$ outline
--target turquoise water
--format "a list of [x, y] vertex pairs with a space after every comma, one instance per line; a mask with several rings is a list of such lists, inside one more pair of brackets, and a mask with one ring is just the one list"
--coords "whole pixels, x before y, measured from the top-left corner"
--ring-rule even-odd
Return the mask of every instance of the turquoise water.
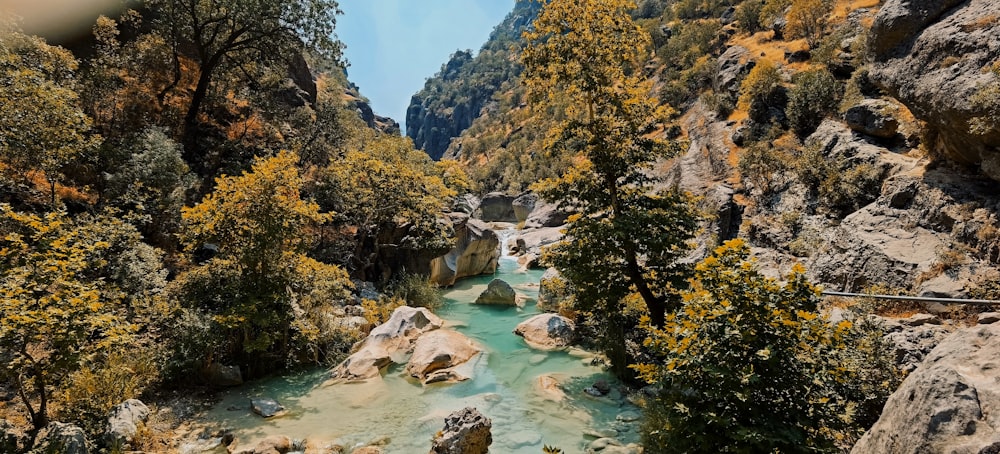
[[[532, 349], [511, 332], [517, 324], [537, 313], [534, 304], [541, 271], [519, 271], [514, 260], [503, 258], [496, 276], [509, 282], [519, 294], [529, 299], [524, 308], [501, 308], [470, 305], [494, 276], [465, 279], [444, 293], [446, 304], [438, 313], [449, 325], [478, 342], [485, 352], [474, 360], [473, 379], [461, 383], [424, 386], [403, 374], [403, 365], [393, 365], [385, 371], [382, 379], [358, 384], [325, 385], [328, 374], [324, 371], [258, 382], [230, 391], [206, 416], [207, 421], [217, 426], [232, 429], [243, 446], [268, 435], [286, 435], [296, 439], [308, 439], [323, 443], [333, 442], [349, 447], [386, 439], [385, 452], [405, 454], [428, 452], [432, 435], [443, 428], [443, 420], [450, 412], [469, 406], [475, 407], [493, 421], [491, 453], [540, 453], [543, 444], [560, 446], [568, 453], [581, 452], [592, 437], [585, 437], [584, 432], [593, 429], [605, 431], [613, 427], [624, 428], [614, 418], [622, 412], [635, 409], [621, 402], [614, 390], [611, 398], [593, 398], [583, 393], [582, 389], [601, 379], [614, 383], [600, 368], [589, 365], [593, 355], [579, 350], [547, 352]], [[250, 397], [274, 397], [287, 408], [286, 414], [267, 420], [252, 415], [247, 409]], [[541, 389], [539, 376], [549, 376], [560, 384], [556, 390]], [[634, 428], [618, 437], [624, 441], [632, 441], [636, 436]]]

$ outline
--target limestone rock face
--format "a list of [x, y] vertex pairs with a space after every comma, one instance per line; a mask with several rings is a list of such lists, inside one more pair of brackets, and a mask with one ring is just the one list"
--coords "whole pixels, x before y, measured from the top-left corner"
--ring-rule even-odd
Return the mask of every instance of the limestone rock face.
[[487, 289], [477, 297], [475, 304], [484, 305], [509, 306], [517, 306], [517, 296], [513, 288], [507, 282], [500, 279], [495, 279], [488, 284]]
[[52, 422], [45, 426], [39, 435], [32, 452], [47, 453], [72, 454], [89, 454], [90, 450], [90, 446], [87, 442], [86, 435], [80, 427], [74, 425], [57, 422]]
[[443, 256], [435, 258], [431, 263], [430, 281], [439, 286], [449, 286], [454, 285], [455, 281], [463, 277], [474, 276], [482, 274], [492, 274], [496, 269], [499, 256], [499, 240], [494, 231], [485, 223], [476, 219], [460, 218], [454, 227], [456, 239], [455, 247]]
[[443, 321], [427, 309], [402, 306], [395, 310], [388, 321], [373, 329], [357, 351], [332, 370], [332, 378], [345, 381], [361, 381], [378, 377], [380, 369], [393, 362], [393, 358], [400, 358], [410, 351], [415, 341], [422, 333], [438, 329], [443, 325]]
[[494, 192], [485, 195], [482, 199], [478, 211], [478, 218], [483, 221], [488, 222], [517, 222], [514, 205], [515, 197], [501, 192]]
[[899, 127], [899, 121], [892, 115], [893, 105], [886, 101], [878, 99], [865, 99], [848, 109], [844, 114], [844, 119], [852, 130], [874, 137], [888, 139], [894, 138]]
[[716, 92], [729, 94], [734, 99], [738, 94], [739, 88], [742, 81], [754, 67], [756, 62], [752, 59], [748, 49], [741, 46], [730, 46], [718, 59], [719, 69], [714, 82]]
[[517, 223], [526, 222], [529, 216], [540, 202], [539, 198], [535, 193], [529, 192], [525, 192], [515, 198], [512, 202], [512, 207]]
[[1000, 451], [1000, 422], [995, 418], [1000, 412], [1000, 324], [974, 327], [959, 331], [942, 342], [934, 349], [917, 370], [908, 376], [898, 390], [889, 397], [880, 419], [854, 446], [852, 453], [916, 454], [921, 453], [994, 453]]
[[525, 338], [529, 345], [539, 348], [559, 348], [571, 345], [575, 339], [575, 324], [567, 318], [554, 314], [538, 314], [521, 323], [515, 328], [514, 333]]
[[880, 9], [871, 29], [868, 42], [871, 53], [869, 70], [872, 80], [909, 108], [916, 117], [927, 122], [938, 134], [935, 142], [927, 144], [953, 161], [968, 165], [979, 165], [985, 174], [1000, 181], [1000, 129], [974, 133], [970, 131], [970, 120], [985, 113], [971, 101], [971, 97], [984, 85], [992, 81], [994, 77], [984, 69], [1000, 58], [1000, 22], [994, 19], [1000, 15], [1000, 3], [993, 0], [887, 0]]
[[555, 204], [538, 201], [531, 212], [527, 216], [524, 227], [529, 229], [536, 228], [558, 227], [566, 224], [569, 214], [559, 209]]
[[150, 415], [150, 410], [144, 403], [136, 399], [130, 399], [113, 408], [107, 422], [109, 427], [104, 435], [104, 442], [109, 446], [120, 448], [132, 441], [138, 431], [138, 426], [146, 422]]
[[406, 372], [411, 376], [420, 380], [426, 384], [445, 381], [451, 382], [462, 381], [470, 378], [456, 368], [466, 363], [482, 350], [474, 344], [472, 340], [460, 333], [450, 330], [436, 330], [420, 336], [416, 342], [413, 352], [406, 366]]
[[487, 454], [492, 443], [491, 429], [492, 425], [491, 421], [474, 408], [467, 408], [450, 414], [445, 420], [444, 429], [433, 439], [430, 454]]

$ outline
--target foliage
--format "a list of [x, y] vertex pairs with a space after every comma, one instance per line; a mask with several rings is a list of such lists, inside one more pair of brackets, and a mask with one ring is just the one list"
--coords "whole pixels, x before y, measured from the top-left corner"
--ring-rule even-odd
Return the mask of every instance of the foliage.
[[443, 303], [442, 296], [439, 289], [432, 285], [426, 277], [418, 274], [404, 274], [389, 285], [388, 292], [392, 297], [402, 300], [407, 305], [413, 307], [424, 307], [433, 310], [440, 308]]
[[833, 9], [833, 0], [792, 0], [787, 16], [787, 32], [791, 38], [805, 38], [810, 46], [814, 48], [819, 44], [824, 34], [828, 19]]
[[282, 361], [317, 361], [323, 358], [324, 323], [333, 305], [348, 298], [349, 281], [342, 268], [318, 262], [304, 255], [311, 229], [330, 218], [329, 214], [320, 213], [318, 204], [300, 199], [301, 178], [295, 166], [297, 156], [288, 152], [282, 152], [273, 158], [256, 160], [251, 171], [237, 177], [221, 177], [216, 180], [216, 189], [195, 206], [183, 209], [184, 229], [181, 236], [187, 250], [193, 251], [207, 244], [215, 245], [219, 253], [204, 264], [185, 273], [176, 280], [174, 293], [196, 318], [199, 310], [206, 312], [221, 338], [207, 348], [203, 361], [211, 364], [215, 355], [244, 361], [251, 374], [265, 372], [274, 365], [270, 355]]
[[84, 428], [87, 433], [101, 433], [106, 427], [108, 414], [113, 407], [127, 400], [140, 396], [160, 379], [159, 363], [154, 350], [144, 346], [132, 345], [127, 350], [120, 348], [98, 356], [88, 362], [68, 378], [68, 384], [60, 396], [59, 421], [76, 423]]
[[697, 266], [690, 291], [685, 292], [683, 308], [670, 315], [662, 330], [651, 326], [646, 346], [662, 358], [660, 363], [634, 366], [646, 381], [661, 385], [663, 390], [649, 405], [644, 433], [646, 447], [658, 452], [801, 452], [832, 451], [833, 443], [825, 429], [841, 427], [845, 403], [836, 391], [839, 384], [850, 378], [830, 354], [842, 348], [852, 323], [842, 322], [833, 327], [817, 313], [819, 290], [808, 282], [800, 265], [782, 283], [762, 275], [749, 257], [749, 248], [740, 240], [731, 240]]
[[[526, 84], [539, 111], [549, 104], [544, 101], [558, 96], [568, 101], [564, 109], [565, 120], [554, 124], [545, 143], [546, 152], [575, 156], [573, 166], [560, 177], [546, 180], [533, 187], [545, 198], [580, 213], [570, 218], [566, 242], [547, 250], [547, 258], [577, 291], [577, 307], [597, 317], [605, 317], [613, 325], [622, 311], [623, 298], [637, 291], [657, 326], [662, 322], [665, 312], [673, 303], [673, 288], [683, 286], [684, 266], [676, 262], [687, 250], [686, 242], [695, 230], [695, 215], [686, 196], [676, 191], [651, 192], [653, 180], [646, 171], [657, 158], [668, 156], [675, 150], [667, 143], [648, 134], [669, 113], [648, 98], [650, 83], [643, 80], [640, 71], [649, 39], [626, 12], [635, 5], [623, 0], [592, 2], [577, 0], [547, 1], [533, 29], [524, 35], [529, 44], [523, 54]], [[619, 373], [624, 373], [623, 339], [619, 336], [609, 344]], [[628, 324], [617, 327], [627, 331]]]
[[769, 117], [769, 109], [781, 106], [782, 98], [782, 81], [779, 73], [774, 63], [766, 59], [760, 59], [741, 84], [738, 106], [741, 110], [746, 110], [749, 114], [750, 119], [756, 122], [764, 123]]
[[495, 101], [495, 96], [510, 89], [510, 83], [518, 79], [523, 69], [515, 57], [520, 47], [519, 36], [541, 9], [541, 2], [530, 0], [516, 1], [513, 9], [499, 25], [492, 31], [488, 40], [474, 56], [471, 50], [457, 50], [434, 76], [428, 79], [421, 90], [414, 95], [407, 112], [407, 135], [414, 140], [416, 147], [424, 150], [435, 159], [440, 158], [454, 138], [470, 127], [484, 108], [490, 108]]
[[[415, 254], [424, 250], [448, 249], [448, 241], [436, 216], [456, 192], [444, 184], [444, 175], [454, 184], [465, 184], [464, 172], [446, 164], [437, 166], [425, 153], [414, 150], [408, 138], [384, 136], [370, 138], [360, 149], [348, 150], [341, 157], [333, 159], [318, 175], [316, 193], [322, 207], [337, 213], [333, 220], [337, 225], [350, 226], [355, 230], [352, 249], [340, 261], [348, 264], [353, 272], [367, 280], [384, 282], [387, 277], [386, 270], [377, 269], [381, 256], [389, 249]], [[402, 241], [393, 236], [393, 232], [405, 228], [406, 234]]]
[[766, 2], [763, 0], [745, 0], [735, 7], [734, 17], [741, 31], [751, 34], [763, 30], [764, 26], [761, 20], [761, 13]]
[[0, 295], [0, 355], [4, 382], [17, 391], [31, 419], [35, 430], [41, 429], [48, 421], [49, 403], [55, 390], [64, 385], [68, 376], [79, 369], [89, 356], [106, 350], [129, 338], [132, 329], [121, 317], [121, 294], [103, 283], [92, 271], [104, 267], [106, 254], [114, 245], [105, 240], [100, 223], [77, 225], [63, 213], [52, 213], [42, 216], [15, 212], [8, 205], [1, 205], [0, 231], [4, 235], [0, 241]]
[[552, 447], [548, 445], [544, 445], [543, 447], [543, 451], [542, 452], [546, 454], [562, 454], [563, 450], [561, 449], [556, 447]]
[[837, 82], [829, 71], [822, 69], [815, 69], [797, 73], [793, 78], [794, 85], [789, 93], [787, 112], [791, 128], [801, 137], [806, 137], [814, 131], [828, 114], [835, 112], [839, 102], [839, 88]]
[[995, 130], [1000, 123], [1000, 63], [997, 63], [992, 66], [991, 71], [993, 78], [991, 82], [980, 87], [974, 95], [970, 99], [972, 103], [982, 114], [972, 119], [970, 126], [970, 131], [979, 134], [983, 134]]
[[160, 128], [149, 128], [134, 139], [134, 151], [115, 173], [108, 176], [107, 187], [104, 195], [110, 204], [127, 211], [130, 221], [141, 227], [145, 233], [159, 244], [168, 245], [172, 242], [171, 235], [178, 232], [180, 227], [180, 211], [186, 199], [186, 191], [194, 185], [193, 176], [183, 158], [181, 148]]
[[308, 50], [335, 60], [339, 59], [341, 47], [334, 34], [335, 16], [341, 12], [335, 0], [152, 0], [148, 6], [160, 13], [154, 27], [160, 35], [166, 37], [172, 46], [176, 81], [180, 78], [181, 46], [191, 46], [197, 58], [198, 78], [184, 121], [185, 146], [192, 145], [197, 137], [196, 125], [201, 107], [207, 97], [220, 70], [238, 67], [245, 76], [253, 77], [257, 71], [270, 64], [283, 64], [288, 56]]
[[25, 176], [28, 171], [41, 171], [50, 184], [52, 205], [56, 202], [55, 186], [66, 166], [78, 159], [81, 153], [95, 146], [99, 141], [98, 137], [90, 135], [91, 120], [80, 108], [77, 94], [74, 90], [74, 80], [77, 63], [68, 50], [46, 44], [41, 38], [23, 34], [0, 22], [0, 132], [0, 155], [9, 168]]

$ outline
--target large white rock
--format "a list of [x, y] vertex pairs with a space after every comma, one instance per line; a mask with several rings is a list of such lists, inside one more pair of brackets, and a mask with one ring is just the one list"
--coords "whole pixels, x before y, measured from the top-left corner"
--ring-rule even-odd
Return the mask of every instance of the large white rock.
[[937, 345], [920, 365], [889, 398], [878, 421], [850, 451], [855, 454], [879, 453], [884, 454], [953, 453], [994, 453], [1000, 451], [1000, 376], [1000, 324], [978, 326], [958, 331]]
[[547, 313], [534, 316], [521, 323], [515, 328], [514, 333], [525, 338], [526, 342], [532, 347], [544, 349], [559, 348], [571, 345], [575, 339], [575, 324], [567, 318], [556, 314]]
[[417, 308], [402, 306], [395, 310], [388, 321], [373, 329], [357, 351], [332, 370], [332, 377], [340, 381], [360, 381], [378, 377], [381, 369], [393, 362], [403, 362], [403, 358], [412, 350], [415, 341], [421, 334], [440, 328], [443, 324], [442, 320], [425, 308]]
[[467, 371], [457, 369], [482, 351], [471, 339], [453, 330], [437, 330], [423, 334], [417, 339], [413, 352], [406, 366], [406, 373], [411, 376], [420, 380], [426, 384], [445, 381], [450, 382], [462, 381], [470, 378]]

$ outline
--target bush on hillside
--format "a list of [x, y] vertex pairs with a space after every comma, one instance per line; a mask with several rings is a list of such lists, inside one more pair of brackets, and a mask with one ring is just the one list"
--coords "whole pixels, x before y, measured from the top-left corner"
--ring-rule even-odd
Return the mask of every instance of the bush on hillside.
[[789, 93], [789, 99], [786, 111], [791, 128], [801, 137], [806, 137], [814, 131], [828, 114], [835, 112], [839, 102], [840, 92], [839, 85], [831, 73], [825, 69], [814, 69], [797, 73], [793, 79], [794, 84]]

